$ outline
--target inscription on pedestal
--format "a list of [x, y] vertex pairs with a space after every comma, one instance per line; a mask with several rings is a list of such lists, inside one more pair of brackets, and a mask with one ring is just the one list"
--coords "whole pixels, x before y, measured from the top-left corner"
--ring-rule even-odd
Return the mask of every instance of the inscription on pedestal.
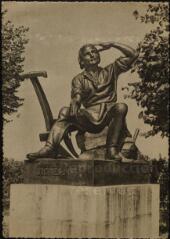
[[132, 163], [117, 163], [112, 160], [85, 160], [63, 159], [41, 159], [43, 160], [38, 160], [33, 163], [25, 162], [25, 183], [46, 183], [55, 184], [78, 185], [103, 185], [126, 184], [146, 183], [150, 182], [150, 169], [148, 164]]

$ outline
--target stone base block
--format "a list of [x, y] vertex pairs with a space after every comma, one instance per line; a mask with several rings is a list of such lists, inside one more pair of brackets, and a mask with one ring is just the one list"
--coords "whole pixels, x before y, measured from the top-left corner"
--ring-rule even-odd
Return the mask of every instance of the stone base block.
[[159, 185], [148, 184], [109, 186], [94, 187], [90, 186], [47, 185], [33, 184], [19, 184], [21, 185], [11, 184], [10, 211], [10, 237], [41, 238], [159, 238]]

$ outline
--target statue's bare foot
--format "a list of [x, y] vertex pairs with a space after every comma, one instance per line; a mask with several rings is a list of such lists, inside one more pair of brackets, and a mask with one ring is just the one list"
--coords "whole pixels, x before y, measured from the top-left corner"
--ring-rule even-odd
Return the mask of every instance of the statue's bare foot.
[[109, 149], [108, 147], [107, 154], [107, 158], [111, 160], [118, 161], [118, 162], [122, 161], [122, 159], [120, 155], [119, 154], [117, 147], [110, 147]]
[[38, 151], [34, 153], [30, 153], [25, 156], [31, 161], [33, 161], [39, 158], [54, 158], [56, 155], [56, 153], [53, 148], [52, 148], [47, 145], [46, 144], [43, 148]]

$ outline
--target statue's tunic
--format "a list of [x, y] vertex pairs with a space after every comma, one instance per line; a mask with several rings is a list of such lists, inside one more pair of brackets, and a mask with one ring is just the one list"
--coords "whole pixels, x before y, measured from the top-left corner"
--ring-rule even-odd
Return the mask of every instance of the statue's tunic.
[[120, 57], [113, 63], [103, 68], [99, 67], [98, 70], [98, 77], [94, 78], [89, 72], [85, 71], [84, 71], [73, 78], [72, 83], [72, 98], [73, 96], [74, 98], [75, 94], [80, 94], [82, 99], [82, 103], [85, 108], [89, 107], [90, 106], [102, 103], [114, 102], [115, 103], [117, 99], [117, 83], [118, 75], [123, 72], [125, 72], [130, 69], [130, 65], [127, 62], [127, 58], [125, 57]]
[[84, 107], [88, 113], [89, 111], [90, 115], [92, 115], [94, 119], [99, 120], [100, 120], [105, 116], [104, 111], [108, 111], [110, 107], [114, 105], [116, 103], [117, 99], [117, 80], [120, 73], [125, 72], [129, 70], [131, 66], [127, 61], [127, 57], [119, 57], [114, 63], [110, 64], [103, 68], [99, 67], [98, 70], [98, 75], [95, 77], [93, 76], [88, 72], [86, 70], [74, 77], [72, 81], [72, 88], [71, 97], [73, 98], [76, 94], [80, 94], [81, 96], [81, 102]]

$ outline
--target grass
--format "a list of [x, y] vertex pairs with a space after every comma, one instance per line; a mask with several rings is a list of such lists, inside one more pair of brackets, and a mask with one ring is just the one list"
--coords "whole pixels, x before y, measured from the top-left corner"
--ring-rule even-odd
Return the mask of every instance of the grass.
[[2, 224], [3, 228], [3, 237], [5, 238], [9, 238], [9, 209], [4, 209], [3, 212], [3, 220]]

